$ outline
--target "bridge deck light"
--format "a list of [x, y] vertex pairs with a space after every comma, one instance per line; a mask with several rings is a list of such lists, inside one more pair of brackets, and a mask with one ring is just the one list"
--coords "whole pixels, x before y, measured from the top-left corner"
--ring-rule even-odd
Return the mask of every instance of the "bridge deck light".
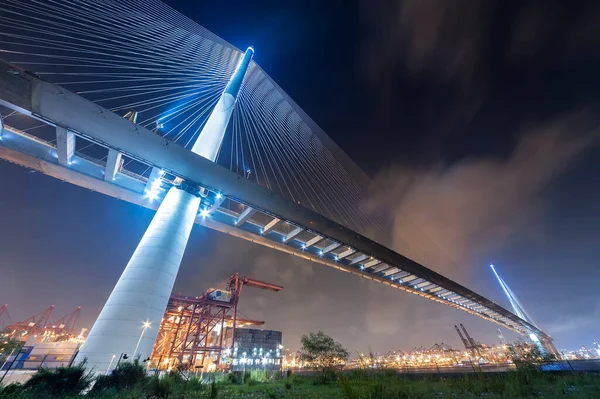
[[217, 193], [216, 195], [216, 199], [218, 199], [222, 198], [222, 194], [221, 193]]
[[200, 216], [205, 217], [211, 216], [210, 215], [210, 213], [208, 209], [203, 208], [203, 209], [200, 210]]

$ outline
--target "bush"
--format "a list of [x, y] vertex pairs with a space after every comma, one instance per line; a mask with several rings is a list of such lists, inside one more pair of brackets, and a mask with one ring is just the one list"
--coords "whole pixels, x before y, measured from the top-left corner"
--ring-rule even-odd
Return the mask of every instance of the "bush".
[[352, 386], [350, 382], [349, 378], [345, 377], [346, 376], [341, 376], [338, 381], [338, 384], [342, 392], [344, 399], [359, 399], [359, 395], [356, 391]]
[[0, 387], [0, 398], [3, 399], [23, 398], [30, 397], [29, 393], [26, 392], [22, 384], [17, 383], [13, 383], [4, 387]]
[[77, 395], [89, 387], [93, 380], [93, 376], [85, 369], [85, 361], [78, 365], [69, 367], [60, 367], [56, 369], [52, 369], [42, 368], [27, 381], [23, 386], [24, 390], [36, 393], [44, 393], [50, 396], [56, 396]]
[[232, 372], [229, 372], [226, 376], [226, 381], [231, 384], [240, 384], [242, 381], [243, 377], [240, 376]]
[[182, 382], [174, 380], [176, 379], [169, 375], [162, 377], [162, 378], [156, 375], [149, 378], [147, 382], [147, 390], [148, 394], [152, 397], [161, 398], [168, 398], [173, 394], [174, 390], [174, 386]]
[[251, 379], [256, 380], [254, 381], [264, 383], [268, 381], [270, 376], [270, 372], [267, 370], [258, 369], [254, 369], [250, 371]]
[[122, 362], [114, 369], [112, 371], [110, 375], [102, 375], [96, 378], [96, 382], [91, 392], [96, 393], [102, 392], [111, 389], [118, 391], [143, 385], [148, 379], [144, 365], [142, 365], [137, 359], [132, 362]]
[[212, 399], [217, 399], [219, 390], [218, 391], [218, 387], [215, 381], [212, 381], [210, 385], [209, 394], [209, 398]]

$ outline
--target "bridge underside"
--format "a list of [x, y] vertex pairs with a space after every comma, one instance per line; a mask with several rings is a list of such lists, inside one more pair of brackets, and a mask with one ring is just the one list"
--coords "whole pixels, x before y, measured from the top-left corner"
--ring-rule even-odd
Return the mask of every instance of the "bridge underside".
[[[0, 104], [12, 110], [56, 127], [56, 144], [3, 124], [0, 139], [0, 158], [76, 185], [156, 210], [168, 186], [178, 178], [190, 185], [204, 187], [201, 210], [195, 222], [209, 228], [393, 287], [447, 305], [493, 322], [524, 335], [534, 332], [542, 340], [552, 340], [545, 333], [506, 309], [451, 280], [371, 240], [300, 205], [296, 204], [133, 123], [93, 103], [58, 86], [46, 82], [10, 64], [2, 62], [0, 66]], [[83, 140], [108, 152], [107, 162], [75, 151], [74, 140]], [[123, 167], [120, 156], [125, 156], [155, 170], [149, 179]], [[154, 201], [146, 195], [149, 187], [157, 180], [163, 188]]]

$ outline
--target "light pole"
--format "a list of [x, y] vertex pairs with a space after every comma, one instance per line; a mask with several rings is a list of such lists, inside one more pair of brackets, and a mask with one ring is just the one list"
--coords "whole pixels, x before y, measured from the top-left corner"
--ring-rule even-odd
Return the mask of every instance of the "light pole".
[[142, 339], [144, 334], [145, 333], [147, 329], [151, 327], [151, 323], [148, 321], [147, 321], [143, 323], [143, 329], [134, 351], [133, 354], [132, 359], [135, 359], [136, 354]]
[[108, 375], [110, 371], [110, 368], [116, 356], [114, 353], [111, 358], [111, 360], [107, 368], [106, 374]]

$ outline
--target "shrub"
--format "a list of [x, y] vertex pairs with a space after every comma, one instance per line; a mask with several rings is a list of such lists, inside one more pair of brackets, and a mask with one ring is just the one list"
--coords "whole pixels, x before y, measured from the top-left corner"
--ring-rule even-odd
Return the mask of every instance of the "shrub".
[[51, 396], [56, 396], [77, 395], [89, 387], [93, 380], [93, 376], [85, 370], [85, 361], [78, 365], [69, 367], [60, 367], [56, 369], [52, 369], [42, 368], [27, 381], [23, 386], [23, 390], [39, 393], [45, 393]]
[[0, 399], [19, 398], [24, 398], [29, 396], [29, 393], [26, 392], [22, 384], [17, 383], [13, 383], [3, 387], [0, 386]]
[[96, 382], [91, 392], [96, 393], [102, 392], [109, 389], [113, 389], [119, 391], [143, 385], [148, 379], [146, 373], [145, 366], [136, 359], [132, 362], [122, 362], [114, 369], [112, 371], [110, 375], [101, 375], [96, 378]]
[[242, 382], [242, 378], [238, 375], [232, 372], [228, 372], [226, 376], [226, 381], [231, 384], [239, 384]]
[[359, 399], [359, 395], [356, 391], [352, 386], [350, 382], [349, 378], [345, 377], [346, 376], [341, 376], [338, 381], [338, 384], [342, 392], [344, 399]]
[[162, 377], [162, 378], [156, 375], [149, 378], [147, 382], [147, 390], [148, 394], [152, 397], [161, 398], [168, 398], [174, 393], [174, 387], [177, 383], [181, 384], [181, 380], [176, 381], [173, 377], [169, 375]]
[[210, 385], [209, 394], [209, 398], [212, 399], [217, 399], [218, 395], [218, 387], [215, 381], [212, 381]]

